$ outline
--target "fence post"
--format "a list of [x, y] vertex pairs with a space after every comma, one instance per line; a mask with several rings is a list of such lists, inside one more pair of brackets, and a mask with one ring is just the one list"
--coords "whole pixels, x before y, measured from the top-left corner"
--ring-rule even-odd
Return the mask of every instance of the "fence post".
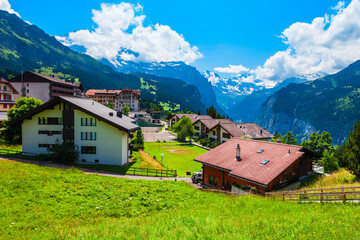
[[283, 201], [285, 201], [285, 193], [281, 194], [283, 195]]
[[320, 199], [320, 203], [323, 204], [324, 204], [323, 199], [323, 190], [321, 190]]
[[147, 167], [147, 177], [148, 175], [148, 171], [149, 169]]
[[134, 167], [134, 171], [133, 175], [135, 175], [135, 169]]
[[345, 192], [343, 187], [342, 186], [343, 198], [343, 202], [345, 205], [346, 201], [346, 192]]

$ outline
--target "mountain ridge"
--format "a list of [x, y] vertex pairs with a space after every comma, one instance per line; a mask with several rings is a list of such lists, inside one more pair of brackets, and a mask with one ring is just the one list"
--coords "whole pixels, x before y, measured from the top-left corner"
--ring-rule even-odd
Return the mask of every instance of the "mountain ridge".
[[[152, 91], [161, 96], [159, 100], [165, 102], [172, 101], [176, 104], [180, 104], [181, 108], [185, 111], [190, 110], [195, 112], [200, 109], [205, 112], [205, 106], [199, 99], [199, 90], [180, 80], [168, 78], [165, 80], [174, 84], [166, 84], [163, 78], [156, 81], [150, 79], [158, 77], [149, 75], [142, 79], [134, 75], [117, 72], [109, 66], [102, 63], [85, 54], [76, 52], [65, 46], [53, 37], [48, 35], [42, 30], [36, 26], [28, 24], [15, 15], [0, 10], [0, 76], [6, 78], [10, 78], [21, 73], [21, 71], [34, 71], [42, 73], [44, 69], [50, 74], [54, 74], [58, 76], [65, 76], [68, 78], [79, 78], [85, 89], [93, 88], [108, 89], [123, 89], [126, 87], [133, 89], [139, 89], [143, 96], [148, 96], [151, 100], [156, 100], [154, 94], [149, 93], [149, 89], [143, 86], [153, 86]], [[171, 95], [164, 93], [165, 89], [167, 91], [181, 93]]]

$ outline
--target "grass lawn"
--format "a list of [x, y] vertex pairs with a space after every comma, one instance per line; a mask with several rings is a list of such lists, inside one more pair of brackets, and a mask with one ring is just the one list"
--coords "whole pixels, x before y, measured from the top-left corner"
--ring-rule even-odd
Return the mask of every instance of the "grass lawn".
[[164, 154], [163, 162], [170, 168], [174, 169], [178, 171], [178, 175], [182, 177], [186, 176], [186, 171], [196, 172], [202, 170], [202, 166], [200, 163], [193, 161], [193, 159], [208, 151], [201, 148], [187, 143], [175, 142], [168, 142], [164, 143], [164, 142], [157, 143], [145, 142], [145, 151], [152, 156], [156, 156], [157, 159], [161, 161], [161, 154]]
[[334, 203], [321, 205], [316, 203], [302, 204], [269, 199], [253, 196], [234, 197], [200, 191], [183, 182], [134, 180], [114, 178], [95, 175], [88, 175], [74, 169], [64, 170], [8, 161], [0, 161], [0, 239], [359, 239], [360, 204], [338, 204]]

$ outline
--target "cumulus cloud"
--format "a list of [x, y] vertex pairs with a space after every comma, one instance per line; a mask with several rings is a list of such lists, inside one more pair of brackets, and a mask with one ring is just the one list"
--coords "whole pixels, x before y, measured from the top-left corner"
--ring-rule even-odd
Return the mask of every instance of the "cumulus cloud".
[[191, 63], [203, 56], [196, 46], [192, 46], [186, 41], [182, 35], [173, 30], [169, 26], [159, 24], [144, 26], [144, 21], [146, 17], [143, 13], [143, 7], [140, 5], [135, 5], [127, 3], [113, 4], [106, 4], [102, 3], [101, 10], [92, 10], [93, 15], [92, 19], [98, 26], [93, 30], [81, 30], [69, 33], [67, 37], [57, 37], [57, 39], [67, 46], [78, 45], [85, 47], [87, 54], [97, 59], [105, 58], [115, 65], [119, 64], [118, 59], [137, 61], [149, 62], [172, 61], [183, 61], [187, 63]]
[[243, 72], [247, 72], [250, 70], [242, 65], [229, 65], [229, 67], [216, 67], [214, 70], [218, 72], [227, 73], [233, 73], [237, 74]]
[[281, 38], [288, 47], [285, 51], [280, 51], [268, 58], [263, 65], [249, 71], [249, 80], [260, 79], [264, 81], [268, 87], [275, 84], [273, 83], [292, 77], [301, 76], [309, 79], [313, 79], [322, 74], [331, 74], [336, 73], [355, 61], [360, 59], [360, 0], [354, 0], [346, 6], [342, 0], [333, 8], [333, 14], [326, 14], [325, 16], [316, 18], [310, 23], [296, 22], [282, 32]]
[[12, 9], [10, 3], [9, 4], [8, 0], [0, 0], [0, 10], [3, 10], [8, 12], [12, 14], [16, 14], [19, 18], [20, 16], [17, 12]]

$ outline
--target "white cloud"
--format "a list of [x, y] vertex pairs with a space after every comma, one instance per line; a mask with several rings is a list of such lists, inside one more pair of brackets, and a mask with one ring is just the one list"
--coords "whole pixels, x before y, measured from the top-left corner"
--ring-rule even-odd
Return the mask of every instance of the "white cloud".
[[60, 37], [56, 38], [66, 46], [75, 45], [79, 45], [86, 48], [86, 53], [97, 59], [106, 58], [112, 63], [116, 65], [118, 57], [124, 60], [128, 60], [148, 62], [173, 61], [183, 61], [190, 64], [202, 56], [197, 47], [191, 45], [179, 34], [166, 25], [157, 24], [149, 26], [144, 26], [144, 21], [146, 16], [142, 14], [143, 6], [126, 3], [114, 4], [106, 4], [102, 3], [101, 10], [93, 10], [93, 15], [92, 19], [98, 26], [93, 30], [80, 30], [75, 32], [71, 32], [66, 38]]
[[9, 4], [8, 0], [0, 0], [0, 10], [3, 10], [8, 12], [12, 14], [16, 14], [19, 18], [20, 16], [17, 12], [12, 9], [10, 3]]
[[247, 72], [250, 70], [242, 65], [229, 65], [229, 67], [216, 67], [214, 70], [218, 72], [227, 73], [233, 73], [237, 74], [243, 72]]
[[345, 6], [345, 2], [343, 1], [339, 1], [337, 5], [334, 7], [331, 8], [334, 10], [340, 10], [344, 8]]
[[268, 58], [263, 65], [249, 71], [251, 78], [264, 80], [265, 85], [270, 86], [279, 81], [292, 77], [301, 76], [306, 76], [309, 80], [324, 73], [331, 74], [336, 73], [355, 61], [360, 60], [360, 0], [354, 0], [346, 6], [343, 1], [339, 2], [334, 8], [335, 12], [331, 15], [326, 14], [324, 17], [317, 17], [310, 23], [296, 22], [283, 31], [281, 35], [282, 40], [289, 47], [284, 51], [280, 51]]

